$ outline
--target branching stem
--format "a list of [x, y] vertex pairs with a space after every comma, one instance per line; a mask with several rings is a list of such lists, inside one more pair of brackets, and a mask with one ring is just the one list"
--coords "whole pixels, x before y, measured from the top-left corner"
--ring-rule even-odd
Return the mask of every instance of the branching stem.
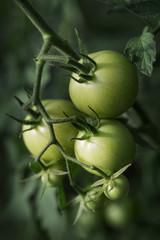
[[72, 49], [66, 40], [64, 40], [53, 31], [35, 9], [27, 0], [15, 0], [15, 1], [22, 10], [35, 26], [40, 32], [42, 35], [44, 42], [46, 39], [50, 40], [52, 45], [60, 51], [65, 54], [69, 56], [70, 56], [77, 61], [80, 59], [80, 58], [76, 52]]
[[[56, 144], [62, 154], [64, 158], [77, 164], [83, 167], [89, 168], [96, 171], [102, 175], [105, 179], [106, 175], [102, 171], [94, 166], [91, 166], [80, 162], [76, 159], [68, 155], [64, 150], [56, 138], [54, 130], [53, 123], [57, 123], [59, 121], [51, 119], [43, 105], [41, 101], [40, 93], [41, 87], [41, 82], [43, 70], [46, 62], [45, 56], [49, 51], [52, 45], [64, 54], [70, 56], [67, 58], [63, 58], [67, 60], [67, 63], [72, 65], [84, 73], [89, 73], [89, 68], [78, 62], [80, 58], [70, 46], [67, 41], [61, 38], [53, 31], [39, 14], [30, 3], [26, 0], [15, 0], [15, 1], [27, 16], [40, 32], [42, 35], [44, 42], [40, 51], [35, 61], [36, 65], [35, 77], [34, 81], [33, 92], [28, 102], [22, 105], [25, 110], [30, 109], [35, 106], [46, 123], [47, 123], [50, 134], [50, 140], [46, 146], [39, 155], [36, 160], [40, 162], [40, 159], [43, 154], [52, 144]], [[71, 117], [66, 120], [63, 119], [62, 122], [75, 121], [75, 117]], [[77, 191], [80, 191], [80, 189], [77, 188]]]
[[43, 55], [39, 56], [39, 60], [40, 59], [45, 61], [56, 62], [68, 65], [68, 64], [73, 66], [83, 73], [87, 73], [86, 74], [90, 72], [90, 70], [87, 66], [80, 63], [72, 59], [72, 58], [68, 56], [64, 57], [66, 56], [48, 55]]

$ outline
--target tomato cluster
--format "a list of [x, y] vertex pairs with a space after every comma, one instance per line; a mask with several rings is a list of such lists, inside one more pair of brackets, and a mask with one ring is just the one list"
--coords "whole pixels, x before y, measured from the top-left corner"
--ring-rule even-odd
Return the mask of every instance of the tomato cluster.
[[[51, 119], [56, 119], [65, 118], [64, 111], [68, 117], [77, 115], [77, 111], [73, 107], [74, 104], [78, 110], [92, 119], [95, 115], [98, 116], [99, 121], [96, 126], [88, 122], [81, 121], [82, 130], [78, 130], [73, 123], [63, 123], [53, 124], [53, 128], [57, 139], [62, 147], [68, 155], [73, 156], [82, 164], [86, 164], [85, 169], [91, 173], [101, 176], [105, 179], [103, 187], [104, 194], [111, 200], [117, 200], [126, 196], [129, 189], [129, 184], [127, 179], [123, 174], [115, 174], [126, 166], [132, 163], [135, 153], [135, 144], [132, 135], [126, 126], [115, 118], [119, 116], [130, 108], [134, 102], [138, 91], [138, 80], [136, 72], [133, 65], [126, 57], [119, 53], [112, 51], [102, 51], [90, 54], [89, 58], [93, 60], [95, 64], [94, 68], [90, 68], [88, 75], [90, 79], [83, 82], [79, 81], [82, 75], [81, 73], [73, 73], [69, 86], [69, 92], [72, 102], [65, 100], [44, 100], [42, 103]], [[25, 144], [34, 157], [37, 157], [50, 140], [50, 135], [47, 124], [42, 117], [39, 124], [31, 129], [32, 126], [23, 125], [23, 136]], [[63, 156], [56, 145], [52, 143], [41, 156], [41, 162], [47, 167], [42, 178], [42, 183], [47, 175], [48, 186], [56, 186], [61, 184], [62, 176], [55, 176], [52, 170], [53, 166], [58, 168], [60, 162], [64, 162]], [[85, 64], [82, 58], [79, 63]], [[30, 119], [30, 116], [27, 116], [26, 120]], [[75, 142], [70, 140], [75, 138]], [[92, 200], [89, 195], [85, 195]], [[91, 204], [89, 201], [86, 206]], [[80, 123], [77, 119], [77, 125]], [[90, 129], [89, 133], [86, 129]]]
[[[78, 133], [74, 148], [76, 158], [81, 162], [97, 168], [110, 177], [127, 165], [132, 163], [135, 153], [135, 142], [130, 132], [127, 127], [115, 118], [119, 116], [130, 108], [134, 102], [136, 98], [138, 90], [138, 79], [136, 71], [133, 65], [126, 57], [119, 53], [112, 51], [101, 51], [88, 55], [96, 64], [94, 71], [90, 71], [92, 79], [88, 81], [82, 82], [79, 81], [80, 77], [77, 73], [73, 73], [73, 76], [70, 81], [69, 90], [70, 96], [72, 101], [79, 110], [93, 117], [95, 113], [99, 116], [100, 120], [98, 128], [89, 135], [86, 139], [82, 139], [85, 134], [83, 130]], [[113, 184], [112, 188], [110, 185], [110, 180], [106, 183], [104, 191], [105, 195], [110, 199], [115, 200], [121, 199], [127, 195], [129, 188], [129, 184], [127, 178], [123, 175], [117, 175], [114, 180], [112, 176]], [[101, 172], [89, 168], [85, 168], [90, 172], [97, 175], [101, 175]]]

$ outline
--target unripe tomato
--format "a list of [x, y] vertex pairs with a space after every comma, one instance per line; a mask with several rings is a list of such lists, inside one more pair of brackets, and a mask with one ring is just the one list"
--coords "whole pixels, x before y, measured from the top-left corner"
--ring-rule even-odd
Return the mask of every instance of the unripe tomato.
[[85, 209], [88, 210], [98, 210], [102, 208], [104, 204], [105, 200], [105, 195], [103, 194], [102, 193], [99, 197], [98, 194], [101, 189], [101, 187], [97, 187], [95, 188], [94, 188], [87, 192], [85, 198]]
[[[98, 114], [100, 118], [112, 118], [121, 114], [131, 107], [134, 102], [137, 95], [138, 89], [138, 80], [137, 76], [136, 71], [132, 63], [123, 55], [117, 52], [113, 51], [106, 50], [90, 54], [89, 57], [93, 59], [97, 64], [92, 80], [83, 83], [79, 83], [71, 78], [69, 86], [69, 91], [71, 99], [77, 108], [81, 111], [93, 116], [93, 113], [88, 106], [89, 106]], [[73, 72], [73, 78], [79, 79], [79, 76]]]
[[50, 168], [49, 168], [45, 171], [44, 172], [41, 177], [42, 184], [43, 183], [45, 184], [47, 181], [47, 186], [50, 187], [56, 187], [62, 184], [62, 183], [64, 176], [65, 175], [57, 175], [55, 172], [55, 170], [60, 170], [64, 171], [65, 169], [64, 165], [60, 164], [55, 164]]
[[[120, 122], [116, 120], [100, 120], [100, 125], [96, 133], [93, 133], [91, 136], [84, 140], [76, 140], [74, 150], [75, 148], [75, 153], [76, 157], [79, 161], [89, 165], [94, 166], [98, 168], [102, 171], [109, 176], [111, 175], [125, 166], [132, 163], [135, 153], [135, 144], [132, 136], [127, 127]], [[97, 171], [86, 168], [86, 170], [94, 174], [99, 175]], [[81, 138], [84, 133], [79, 131], [77, 138]]]
[[137, 207], [135, 201], [131, 198], [128, 197], [124, 199], [119, 201], [111, 201], [107, 204], [105, 209], [104, 210], [104, 216], [107, 224], [108, 224], [114, 228], [119, 228], [117, 229], [124, 228], [130, 226], [136, 219], [138, 214]]
[[[44, 148], [48, 143], [50, 139], [50, 135], [47, 124], [45, 123], [44, 119], [42, 119], [40, 124], [37, 125], [34, 129], [27, 131], [23, 132], [23, 137], [25, 144], [28, 149], [33, 155], [33, 156], [37, 157], [39, 154]], [[70, 139], [76, 137], [76, 136], [78, 132], [76, 128], [70, 123], [59, 123], [54, 125], [53, 124], [56, 137], [59, 142], [68, 154], [73, 154], [74, 150], [73, 151], [74, 145], [73, 141], [70, 142]], [[73, 104], [69, 101], [65, 100], [44, 100], [42, 102], [47, 112], [52, 119], [60, 119], [65, 118], [64, 112], [69, 116], [75, 116], [76, 112], [73, 108]], [[44, 163], [48, 164], [52, 164], [57, 162], [58, 161], [63, 159], [63, 157], [61, 153], [56, 145], [51, 145], [44, 153], [41, 158]], [[31, 126], [25, 125], [23, 125], [23, 131], [28, 129], [32, 127]], [[30, 119], [30, 116], [27, 116], [26, 119]]]
[[104, 191], [104, 193], [109, 199], [114, 200], [119, 200], [126, 197], [128, 195], [129, 189], [129, 184], [128, 180], [125, 176], [121, 174], [120, 176], [115, 179], [111, 180], [111, 183], [109, 184], [108, 185]]

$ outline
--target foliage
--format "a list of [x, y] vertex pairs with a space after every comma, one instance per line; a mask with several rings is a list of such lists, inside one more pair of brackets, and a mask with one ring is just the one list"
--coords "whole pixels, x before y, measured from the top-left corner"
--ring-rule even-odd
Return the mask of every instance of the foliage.
[[153, 38], [154, 38], [154, 35], [152, 33], [148, 32], [148, 27], [145, 27], [142, 34], [139, 38], [136, 38], [130, 39], [126, 46], [125, 50], [126, 54], [128, 54], [131, 60], [135, 63], [137, 67], [140, 71], [148, 76], [151, 76], [153, 68], [153, 63], [155, 62], [156, 58], [156, 44]]

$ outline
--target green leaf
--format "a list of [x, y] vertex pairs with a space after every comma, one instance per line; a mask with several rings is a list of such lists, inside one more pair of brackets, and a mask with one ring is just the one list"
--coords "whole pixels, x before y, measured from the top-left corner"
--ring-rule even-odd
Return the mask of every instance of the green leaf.
[[132, 3], [128, 5], [125, 6], [128, 10], [137, 15], [143, 17], [159, 17], [160, 15], [160, 1], [158, 0], [153, 0], [151, 1], [143, 1], [136, 3]]
[[153, 69], [153, 63], [155, 62], [156, 58], [156, 44], [153, 38], [154, 38], [154, 35], [152, 33], [148, 32], [148, 27], [145, 27], [141, 36], [139, 37], [133, 38], [129, 40], [125, 48], [125, 52], [135, 64], [140, 71], [144, 74], [150, 77]]

